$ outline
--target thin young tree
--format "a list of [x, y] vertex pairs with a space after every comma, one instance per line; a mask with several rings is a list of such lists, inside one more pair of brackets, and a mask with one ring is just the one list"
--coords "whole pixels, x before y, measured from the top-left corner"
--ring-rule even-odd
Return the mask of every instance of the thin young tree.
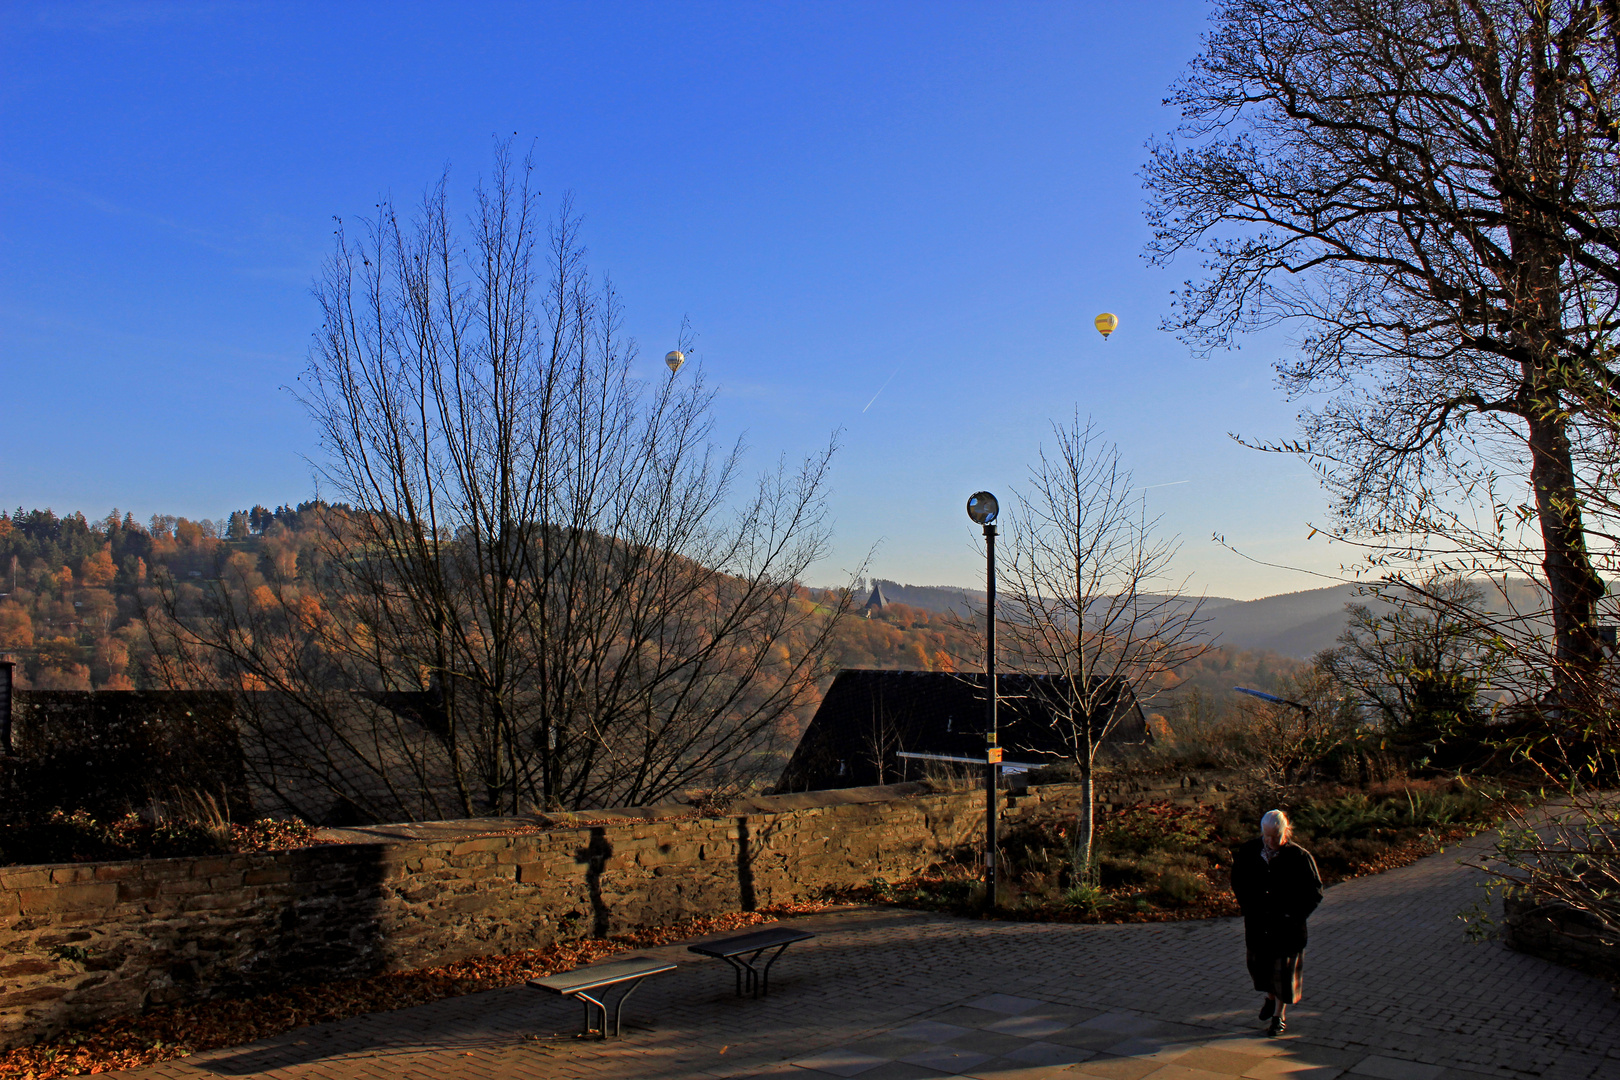
[[1054, 677], [1042, 682], [1045, 708], [1083, 787], [1074, 856], [1076, 873], [1089, 875], [1093, 862], [1096, 769], [1102, 748], [1135, 703], [1151, 700], [1166, 674], [1200, 655], [1208, 647], [1201, 598], [1187, 595], [1187, 579], [1172, 577], [1179, 542], [1158, 534], [1159, 520], [1150, 515], [1115, 445], [1105, 441], [1096, 425], [1076, 415], [1069, 425], [1052, 424], [1052, 438], [1030, 470], [1027, 487], [1015, 493], [1015, 511], [1010, 522], [1011, 550], [1003, 574], [1006, 585], [1005, 621], [1008, 657], [1024, 670]]
[[[1280, 326], [1294, 331], [1292, 355], [1276, 367], [1290, 395], [1325, 395], [1325, 402], [1302, 413], [1302, 438], [1266, 446], [1308, 458], [1333, 494], [1344, 535], [1424, 549], [1430, 542], [1482, 571], [1529, 563], [1546, 585], [1554, 642], [1549, 693], [1573, 701], [1602, 662], [1595, 614], [1605, 588], [1595, 566], [1582, 499], [1599, 478], [1581, 449], [1620, 406], [1620, 375], [1611, 346], [1620, 289], [1620, 26], [1615, 5], [1601, 0], [1218, 0], [1204, 48], [1170, 98], [1184, 118], [1175, 136], [1154, 145], [1146, 170], [1155, 263], [1198, 252], [1205, 273], [1179, 293], [1169, 324], [1199, 351], [1230, 346], [1245, 332]], [[1533, 549], [1512, 551], [1512, 535], [1470, 532], [1456, 511], [1501, 483], [1529, 489], [1500, 503], [1534, 529]]]

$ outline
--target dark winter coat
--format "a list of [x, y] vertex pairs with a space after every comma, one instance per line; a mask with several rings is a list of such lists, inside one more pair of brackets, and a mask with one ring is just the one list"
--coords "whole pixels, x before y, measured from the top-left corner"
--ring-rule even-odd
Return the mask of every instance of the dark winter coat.
[[1261, 856], [1263, 841], [1257, 838], [1243, 844], [1236, 852], [1231, 874], [1232, 888], [1244, 916], [1247, 948], [1266, 955], [1281, 956], [1303, 952], [1307, 942], [1306, 921], [1322, 900], [1321, 880], [1316, 864], [1308, 851], [1293, 842], [1282, 845], [1269, 862]]

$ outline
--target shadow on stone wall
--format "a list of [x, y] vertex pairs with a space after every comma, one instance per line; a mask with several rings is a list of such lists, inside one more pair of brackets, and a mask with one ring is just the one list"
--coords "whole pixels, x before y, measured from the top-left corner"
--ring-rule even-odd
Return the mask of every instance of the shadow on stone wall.
[[754, 911], [757, 907], [753, 868], [753, 856], [749, 821], [748, 817], [738, 817], [736, 821], [737, 825], [737, 873], [739, 900], [739, 909], [743, 911]]
[[259, 961], [244, 972], [242, 991], [343, 977], [370, 975], [386, 969], [389, 959], [380, 917], [387, 874], [384, 848], [378, 844], [348, 847], [310, 848], [286, 852], [291, 892], [264, 915], [264, 934], [253, 943]]
[[575, 853], [575, 863], [586, 866], [585, 880], [593, 914], [592, 937], [603, 938], [609, 936], [611, 924], [611, 914], [604, 898], [601, 879], [608, 860], [613, 856], [614, 848], [607, 838], [605, 827], [597, 826], [589, 830], [589, 843]]
[[210, 998], [245, 996], [273, 988], [377, 973], [388, 964], [386, 944], [379, 922], [386, 871], [383, 847], [330, 847], [248, 856], [11, 868], [0, 871], [0, 886], [11, 890], [5, 902], [15, 914], [0, 920], [0, 944], [9, 962], [0, 973], [0, 1041], [12, 1046], [59, 1030], [150, 1008]]

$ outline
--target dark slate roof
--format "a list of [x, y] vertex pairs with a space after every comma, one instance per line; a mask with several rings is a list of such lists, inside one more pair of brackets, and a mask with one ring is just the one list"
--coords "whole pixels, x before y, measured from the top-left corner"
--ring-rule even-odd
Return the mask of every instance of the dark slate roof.
[[[986, 694], [984, 674], [847, 669], [839, 671], [782, 775], [776, 790], [785, 792], [891, 783], [907, 775], [900, 751], [985, 759]], [[1053, 704], [1068, 698], [1069, 681], [1056, 677], [1012, 673], [998, 675], [998, 740], [1007, 762], [1035, 764], [1058, 762], [1068, 756], [1059, 728], [1053, 725]], [[1140, 744], [1152, 741], [1145, 719], [1130, 687], [1122, 681], [1100, 682], [1102, 707], [1091, 718], [1092, 731], [1101, 732], [1116, 718], [1105, 744]]]
[[874, 583], [872, 591], [863, 609], [864, 610], [869, 610], [874, 608], [879, 609], [886, 607], [888, 603], [879, 583]]

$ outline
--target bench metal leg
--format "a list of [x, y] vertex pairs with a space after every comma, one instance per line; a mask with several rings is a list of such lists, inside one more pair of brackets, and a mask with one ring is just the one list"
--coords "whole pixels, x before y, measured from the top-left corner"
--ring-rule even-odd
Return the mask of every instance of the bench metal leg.
[[[584, 992], [577, 992], [575, 996], [584, 1002], [584, 1026], [582, 1034], [587, 1033], [592, 1030], [593, 1009], [600, 1014], [601, 1022], [595, 1029], [601, 1032], [600, 1038], [605, 1039], [609, 1037], [608, 1024], [608, 1007], [605, 1001], [609, 987], [599, 992], [604, 1000], [597, 999]], [[618, 999], [613, 1011], [614, 1017], [612, 1036], [616, 1037], [622, 1034], [622, 1013], [625, 1002], [644, 980], [645, 976], [628, 980], [629, 984]]]
[[[726, 956], [720, 957], [733, 967], [736, 977], [736, 997], [744, 996], [745, 986], [754, 999], [768, 994], [768, 976], [770, 968], [792, 942], [788, 942], [777, 946], [766, 946], [747, 955]], [[762, 968], [756, 966], [761, 955], [774, 947], [774, 952]]]
[[[631, 983], [618, 1000], [615, 1011], [614, 1033], [616, 1037], [622, 1033], [622, 1012], [625, 1002], [644, 980], [638, 979]], [[604, 1030], [605, 1028], [605, 1010], [604, 1012]]]
[[[582, 1034], [588, 1034], [592, 1029], [600, 1031], [602, 1039], [607, 1038], [607, 1008], [605, 1004], [585, 993], [581, 992], [575, 995], [584, 1002], [584, 1016]], [[595, 1011], [601, 1012], [601, 1025], [593, 1025], [593, 1006]]]
[[[735, 993], [738, 998], [744, 995], [744, 976], [748, 969], [746, 963], [735, 957], [722, 957], [734, 971], [735, 979]], [[750, 982], [751, 986], [751, 972], [749, 972]]]
[[776, 961], [784, 953], [790, 942], [779, 947], [766, 963], [761, 973], [760, 984], [761, 982], [760, 996], [768, 996], [768, 985], [769, 971]]

